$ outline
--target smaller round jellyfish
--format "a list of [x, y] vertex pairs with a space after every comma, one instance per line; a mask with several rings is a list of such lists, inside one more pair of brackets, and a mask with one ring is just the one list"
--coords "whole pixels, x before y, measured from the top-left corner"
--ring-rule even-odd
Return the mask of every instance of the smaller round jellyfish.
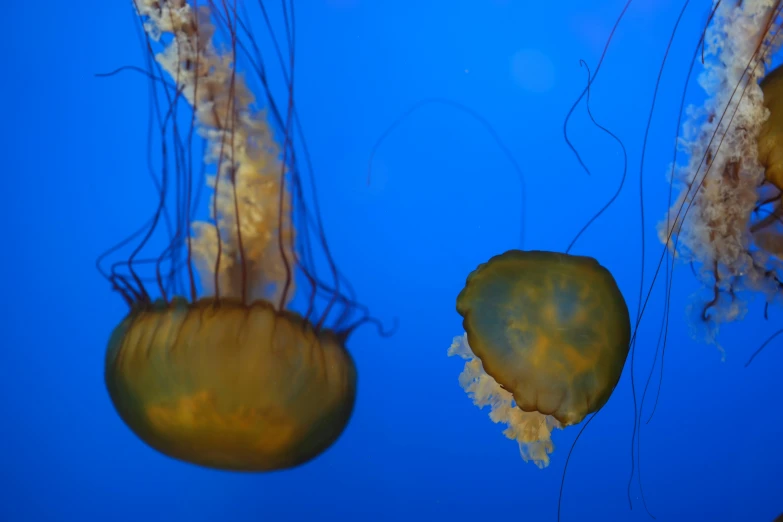
[[478, 407], [490, 405], [492, 421], [507, 424], [506, 436], [517, 441], [524, 461], [533, 461], [542, 468], [548, 465], [553, 445], [550, 437], [552, 429], [577, 424], [589, 414], [597, 411], [606, 403], [619, 380], [629, 349], [631, 326], [627, 305], [612, 275], [593, 258], [541, 251], [510, 250], [482, 264], [468, 276], [466, 285], [457, 298], [457, 310], [463, 317], [465, 335], [455, 338], [448, 355], [458, 355], [468, 360], [459, 382]]

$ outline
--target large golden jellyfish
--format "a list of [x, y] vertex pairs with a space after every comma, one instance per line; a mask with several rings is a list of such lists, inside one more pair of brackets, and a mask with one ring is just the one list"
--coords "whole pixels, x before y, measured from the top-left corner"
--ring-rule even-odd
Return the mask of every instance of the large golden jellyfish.
[[606, 403], [619, 380], [629, 349], [631, 326], [627, 305], [611, 273], [592, 258], [551, 252], [510, 250], [489, 260], [472, 272], [457, 299], [457, 310], [463, 317], [464, 335], [455, 338], [448, 353], [468, 360], [458, 381], [478, 407], [490, 406], [490, 417], [494, 422], [507, 424], [506, 437], [517, 441], [522, 458], [543, 468], [548, 465], [553, 446], [550, 435], [553, 429], [580, 423], [588, 414], [596, 412]]
[[[136, 0], [135, 6], [142, 21], [151, 55], [149, 73], [164, 105], [156, 107], [162, 137], [161, 174], [155, 179], [160, 198], [153, 219], [135, 237], [143, 237], [125, 262], [115, 263], [107, 277], [130, 305], [130, 311], [110, 336], [105, 363], [105, 382], [118, 415], [143, 442], [170, 457], [212, 468], [243, 471], [270, 471], [301, 465], [323, 452], [340, 436], [350, 419], [356, 395], [357, 371], [344, 345], [350, 330], [368, 319], [367, 315], [348, 323], [357, 305], [338, 289], [344, 282], [330, 256], [317, 213], [308, 208], [292, 145], [294, 122], [292, 70], [285, 71], [289, 100], [281, 109], [266, 87], [263, 57], [254, 39], [241, 37], [250, 25], [238, 15], [237, 7], [207, 2], [190, 4], [183, 0]], [[209, 221], [192, 221], [198, 210], [199, 172], [203, 165], [209, 173]], [[256, 101], [244, 77], [236, 70], [244, 57], [264, 85], [265, 99]], [[141, 260], [140, 253], [162, 229], [169, 234], [156, 260]], [[326, 283], [318, 277], [317, 246], [331, 279]], [[298, 295], [303, 297], [303, 313], [288, 310], [299, 282]], [[152, 284], [140, 272], [152, 265]], [[316, 233], [319, 242], [311, 245], [308, 236]], [[203, 151], [194, 146], [202, 139]]]
[[760, 0], [726, 1], [715, 0], [708, 25], [699, 44], [702, 48], [698, 55], [703, 64], [698, 81], [706, 93], [705, 105], [688, 109], [678, 146], [687, 156], [686, 163], [675, 165], [672, 182], [681, 190], [659, 230], [660, 238], [680, 259], [699, 267], [698, 275], [708, 290], [706, 296], [699, 297], [694, 306], [696, 324], [706, 326], [706, 340], [717, 344], [718, 325], [740, 319], [745, 315], [745, 303], [750, 296], [761, 295], [768, 305], [778, 303], [783, 295], [783, 205], [780, 200], [783, 187], [783, 70], [771, 68], [772, 60], [781, 43], [781, 1]]

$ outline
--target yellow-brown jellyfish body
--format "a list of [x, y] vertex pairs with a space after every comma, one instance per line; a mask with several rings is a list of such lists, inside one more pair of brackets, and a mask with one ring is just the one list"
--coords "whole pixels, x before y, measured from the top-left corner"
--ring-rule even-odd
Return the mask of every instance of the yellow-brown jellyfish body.
[[[169, 103], [169, 111], [158, 112], [163, 162], [156, 186], [160, 204], [145, 229], [109, 251], [108, 256], [131, 244], [132, 253], [102, 272], [130, 306], [130, 312], [113, 331], [105, 356], [105, 381], [110, 398], [121, 419], [144, 442], [165, 455], [202, 466], [233, 471], [268, 471], [290, 468], [312, 460], [337, 440], [349, 421], [355, 403], [357, 371], [344, 345], [350, 332], [369, 317], [352, 318], [359, 308], [352, 296], [339, 291], [344, 281], [328, 250], [318, 216], [306, 207], [302, 177], [294, 160], [291, 120], [279, 108], [293, 103], [277, 104], [268, 89], [256, 108], [254, 96], [237, 68], [243, 59], [239, 28], [249, 26], [235, 9], [210, 3], [198, 7], [183, 0], [138, 0], [134, 2], [157, 65], [149, 72], [160, 103]], [[201, 167], [209, 174], [207, 184], [211, 190], [209, 219], [195, 220], [199, 191], [194, 182]], [[162, 235], [165, 241], [150, 262], [140, 254]], [[320, 279], [313, 252], [322, 255], [320, 269], [331, 274], [327, 281]], [[193, 111], [177, 121], [177, 105], [187, 102]], [[300, 313], [290, 308], [295, 292], [303, 302]], [[204, 138], [203, 150], [196, 148], [194, 135]], [[227, 42], [218, 41], [217, 34], [230, 35]], [[169, 76], [158, 82], [158, 70]], [[274, 137], [283, 134], [282, 147]]]
[[257, 301], [249, 305], [229, 300], [216, 304], [212, 298], [191, 303], [178, 299], [170, 303], [161, 303], [135, 308], [113, 332], [106, 358], [106, 384], [117, 412], [129, 427], [150, 446], [171, 457], [213, 468], [241, 471], [265, 471], [292, 467], [306, 462], [328, 448], [342, 432], [351, 416], [356, 392], [356, 369], [339, 336], [328, 330], [316, 332], [312, 325], [296, 314], [277, 311], [266, 301]]
[[761, 164], [764, 168], [765, 179], [779, 190], [783, 190], [783, 67], [777, 67], [764, 76], [760, 83], [763, 96], [763, 104], [769, 112], [768, 117], [761, 127], [758, 139], [758, 157]]
[[[772, 259], [763, 261], [779, 269], [774, 271], [783, 273], [781, 263], [783, 256], [783, 202], [780, 197], [783, 190], [783, 67], [777, 67], [766, 75], [760, 83], [764, 100], [764, 105], [769, 112], [769, 116], [762, 126], [758, 138], [758, 159], [764, 169], [765, 183], [772, 186], [760, 194], [761, 201], [760, 208], [766, 205], [770, 207], [763, 216], [752, 223], [750, 228], [755, 246]], [[774, 276], [778, 292], [782, 292], [781, 275], [775, 272]], [[775, 293], [768, 289], [767, 293]]]
[[512, 250], [492, 258], [472, 272], [457, 299], [457, 310], [463, 317], [465, 336], [456, 338], [449, 351], [468, 360], [459, 382], [478, 406], [490, 405], [492, 420], [508, 424], [506, 437], [517, 440], [524, 460], [533, 460], [539, 467], [547, 466], [553, 446], [550, 439], [551, 429], [580, 423], [588, 414], [598, 411], [608, 400], [620, 377], [629, 349], [631, 326], [627, 305], [612, 275], [593, 258], [551, 252]]

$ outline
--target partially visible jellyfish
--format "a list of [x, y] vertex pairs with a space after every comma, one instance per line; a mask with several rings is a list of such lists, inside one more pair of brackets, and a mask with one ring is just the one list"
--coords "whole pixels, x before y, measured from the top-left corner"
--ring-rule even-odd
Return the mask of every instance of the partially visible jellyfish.
[[[295, 467], [319, 455], [337, 440], [351, 417], [356, 395], [357, 370], [344, 344], [353, 328], [371, 319], [352, 297], [329, 252], [317, 212], [312, 211], [315, 195], [305, 198], [305, 185], [297, 164], [292, 142], [295, 126], [292, 75], [293, 55], [282, 61], [289, 99], [282, 108], [273, 98], [266, 83], [264, 55], [250, 33], [250, 21], [241, 19], [235, 7], [209, 2], [189, 4], [184, 0], [135, 0], [150, 49], [149, 74], [157, 91], [155, 121], [161, 137], [160, 174], [154, 180], [159, 193], [157, 211], [141, 231], [108, 252], [113, 253], [141, 238], [127, 258], [103, 272], [131, 308], [109, 340], [105, 363], [105, 383], [117, 413], [133, 432], [149, 446], [175, 459], [213, 468], [242, 471], [268, 471]], [[209, 221], [193, 221], [199, 210], [199, 170], [213, 173], [207, 182], [211, 189]], [[264, 88], [264, 98], [256, 100], [245, 78], [237, 69], [239, 63], [248, 64]], [[155, 258], [144, 259], [141, 253], [163, 234], [165, 239]], [[295, 290], [302, 299], [301, 314], [291, 309]], [[326, 282], [318, 275], [318, 266], [330, 273]]]
[[458, 381], [478, 407], [490, 406], [490, 419], [508, 426], [503, 433], [510, 439], [517, 441], [522, 458], [542, 468], [549, 464], [549, 454], [555, 449], [550, 437], [553, 429], [578, 424], [589, 414], [596, 412], [606, 403], [619, 380], [629, 349], [631, 326], [627, 305], [612, 275], [593, 258], [551, 252], [510, 250], [489, 260], [471, 273], [457, 299], [457, 310], [463, 317], [464, 336], [455, 337], [448, 354], [460, 356], [467, 361]]
[[781, 41], [781, 2], [765, 0], [716, 1], [698, 55], [704, 64], [698, 81], [708, 97], [703, 107], [689, 107], [678, 147], [687, 154], [687, 164], [675, 166], [673, 182], [681, 190], [667, 217], [659, 226], [659, 237], [679, 258], [699, 268], [698, 276], [709, 291], [693, 304], [697, 323], [706, 325], [706, 340], [715, 343], [719, 325], [743, 318], [747, 296], [761, 295], [768, 305], [783, 297], [783, 206], [780, 199], [783, 186], [783, 71], [777, 69], [767, 72]]

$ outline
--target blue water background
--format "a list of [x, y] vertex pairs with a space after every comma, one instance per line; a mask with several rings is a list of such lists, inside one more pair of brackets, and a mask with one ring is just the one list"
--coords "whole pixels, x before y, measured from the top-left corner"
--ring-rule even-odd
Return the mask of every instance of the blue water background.
[[[415, 521], [554, 521], [563, 463], [578, 427], [555, 433], [551, 467], [541, 470], [520, 460], [516, 444], [468, 400], [456, 381], [463, 361], [445, 356], [452, 337], [462, 332], [454, 301], [468, 273], [491, 256], [517, 247], [562, 251], [585, 222], [614, 193], [622, 171], [622, 154], [614, 141], [590, 124], [583, 103], [574, 114], [569, 131], [592, 175], [585, 174], [563, 139], [563, 119], [587, 80], [580, 58], [594, 69], [623, 0], [592, 2], [311, 0], [297, 3], [297, 101], [318, 177], [323, 218], [336, 259], [372, 312], [388, 323], [397, 316], [401, 324], [394, 338], [382, 341], [371, 327], [359, 330], [348, 343], [361, 375], [355, 416], [337, 444], [314, 462], [293, 471], [263, 475], [230, 474], [198, 468], [163, 457], [141, 443], [116, 416], [102, 383], [106, 338], [127, 309], [93, 267], [96, 256], [148, 219], [156, 197], [146, 173], [148, 81], [133, 72], [102, 80], [93, 76], [126, 65], [145, 65], [131, 2], [18, 2], [6, 7], [6, 28], [2, 33], [3, 171], [0, 331], [0, 522]], [[749, 369], [742, 368], [749, 354], [782, 322], [779, 306], [764, 322], [760, 302], [753, 303], [745, 320], [722, 330], [720, 340], [728, 356], [691, 337], [685, 310], [697, 285], [687, 266], [676, 266], [665, 370], [657, 415], [642, 431], [642, 476], [649, 508], [662, 521], [769, 521], [783, 510], [783, 417], [780, 413], [782, 346], [775, 342]], [[591, 92], [593, 116], [622, 139], [628, 150], [628, 180], [619, 201], [579, 240], [573, 252], [593, 256], [613, 272], [635, 316], [639, 297], [641, 248], [639, 192], [641, 146], [658, 68], [682, 1], [637, 0], [627, 14]], [[626, 497], [633, 412], [628, 365], [616, 392], [581, 439], [571, 460], [563, 501], [563, 521], [647, 520], [634, 483], [631, 512]], [[663, 76], [644, 166], [646, 290], [662, 250], [654, 229], [666, 210], [668, 172], [684, 76], [711, 2], [690, 2]], [[488, 132], [468, 115], [443, 105], [428, 105], [404, 121], [377, 152], [371, 184], [366, 182], [370, 150], [387, 126], [417, 101], [434, 97], [462, 102], [490, 121], [523, 169], [528, 195], [523, 203], [519, 177]], [[651, 363], [661, 319], [663, 285], [657, 285], [638, 335], [637, 386], [641, 387]], [[702, 97], [694, 87], [687, 98], [697, 103]], [[518, 243], [524, 213], [524, 246]]]

